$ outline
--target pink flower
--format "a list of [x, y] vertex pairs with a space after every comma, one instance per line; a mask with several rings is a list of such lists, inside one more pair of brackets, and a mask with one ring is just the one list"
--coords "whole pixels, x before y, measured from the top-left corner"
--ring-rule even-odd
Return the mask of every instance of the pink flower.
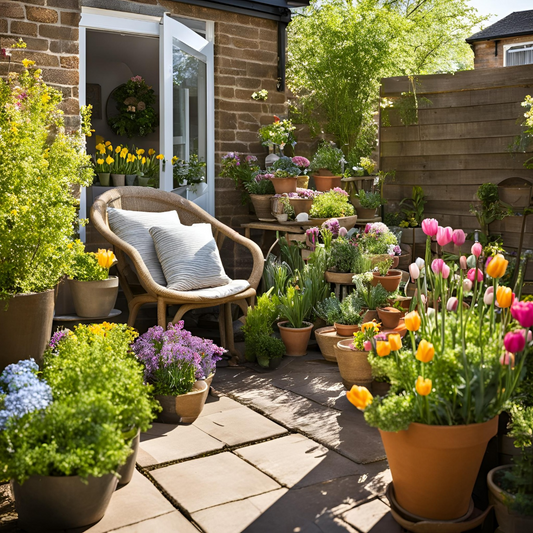
[[372, 345], [370, 340], [366, 340], [365, 342], [364, 340], [363, 347], [364, 351], [370, 352], [372, 349]]
[[483, 299], [485, 305], [492, 305], [492, 304], [494, 300], [494, 287], [491, 286], [486, 289]]
[[438, 227], [438, 222], [437, 220], [432, 218], [427, 218], [429, 219], [424, 219], [421, 224], [423, 232], [428, 236], [432, 237], [436, 235], [437, 235]]
[[432, 271], [437, 275], [441, 273], [442, 273], [443, 265], [445, 264], [443, 260], [441, 259], [436, 259], [432, 261], [431, 266]]
[[418, 279], [420, 274], [420, 271], [416, 263], [412, 263], [409, 267], [409, 272], [412, 280], [414, 281]]
[[471, 291], [473, 286], [472, 281], [468, 279], [464, 279], [463, 282], [463, 291], [466, 292], [467, 292]]
[[367, 223], [364, 230], [364, 233], [367, 234], [370, 232], [371, 228], [371, 224]]
[[468, 271], [467, 276], [467, 278], [472, 282], [474, 282], [476, 278], [476, 272], [477, 274], [477, 281], [482, 283], [483, 279], [483, 274], [481, 270], [476, 268], [472, 268]]
[[341, 237], [345, 237], [347, 235], [348, 231], [345, 227], [340, 227], [339, 232], [339, 236]]
[[481, 243], [475, 242], [471, 249], [471, 253], [477, 258], [480, 256], [483, 250]]
[[310, 161], [306, 158], [302, 156], [293, 156], [292, 161], [297, 167], [301, 168], [305, 168], [309, 167], [310, 163]]
[[515, 358], [513, 354], [506, 351], [500, 358], [500, 364], [505, 365], [510, 365], [512, 369], [514, 366]]
[[468, 265], [467, 264], [467, 260], [466, 256], [461, 256], [459, 261], [460, 263], [460, 267], [462, 270], [466, 270]]
[[454, 230], [452, 235], [452, 239], [455, 245], [460, 246], [464, 243], [466, 239], [466, 235], [462, 229], [458, 229]]
[[442, 267], [442, 275], [443, 279], [448, 279], [450, 272], [450, 268], [445, 262]]
[[425, 305], [427, 303], [427, 299], [425, 294], [421, 294], [420, 296], [421, 300], [421, 302]]
[[515, 302], [511, 307], [511, 314], [513, 318], [519, 322], [521, 326], [525, 328], [529, 328], [533, 326], [533, 302]]
[[437, 235], [437, 242], [440, 246], [444, 246], [452, 241], [453, 231], [451, 227], [444, 227], [438, 226]]
[[457, 310], [459, 302], [457, 298], [455, 297], [450, 297], [448, 300], [446, 307], [448, 312], [454, 312]]
[[504, 338], [504, 344], [505, 348], [508, 352], [515, 353], [521, 352], [525, 348], [526, 339], [523, 331], [511, 331], [506, 334]]

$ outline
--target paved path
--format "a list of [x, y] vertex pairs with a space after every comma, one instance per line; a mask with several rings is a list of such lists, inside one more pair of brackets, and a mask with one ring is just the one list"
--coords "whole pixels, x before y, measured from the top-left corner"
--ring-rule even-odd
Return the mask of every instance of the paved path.
[[[336, 364], [326, 362], [319, 353], [314, 352], [303, 358], [284, 358], [279, 368], [271, 372], [245, 367], [218, 369], [213, 385], [215, 395], [210, 396], [200, 418], [190, 426], [156, 424], [142, 436], [136, 471], [130, 484], [116, 491], [105, 516], [99, 523], [85, 530], [91, 533], [164, 533], [168, 532], [195, 533], [202, 531], [209, 533], [327, 533], [348, 532], [397, 533], [401, 531], [388, 512], [388, 503], [383, 494], [390, 477], [378, 432], [365, 424], [363, 417], [346, 399]], [[8, 496], [0, 504], [0, 531], [16, 531], [16, 515], [11, 514]]]

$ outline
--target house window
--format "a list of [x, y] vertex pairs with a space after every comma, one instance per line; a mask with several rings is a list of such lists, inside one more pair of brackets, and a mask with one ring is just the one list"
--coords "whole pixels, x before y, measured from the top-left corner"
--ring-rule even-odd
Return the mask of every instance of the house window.
[[505, 54], [505, 66], [516, 66], [520, 65], [533, 64], [533, 42], [532, 42], [506, 47]]

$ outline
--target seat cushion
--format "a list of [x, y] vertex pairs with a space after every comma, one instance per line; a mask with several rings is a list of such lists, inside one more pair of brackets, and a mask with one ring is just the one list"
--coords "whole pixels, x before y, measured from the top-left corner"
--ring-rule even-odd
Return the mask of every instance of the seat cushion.
[[211, 224], [196, 224], [192, 226], [179, 225], [171, 226], [153, 226], [149, 231], [154, 243], [157, 255], [167, 282], [167, 288], [179, 291], [186, 291], [226, 285], [232, 281], [225, 273], [215, 240], [212, 233]]
[[245, 280], [231, 280], [228, 284], [221, 286], [189, 291], [187, 292], [193, 297], [203, 299], [214, 299], [225, 298], [239, 293], [244, 291], [250, 287], [250, 284]]
[[121, 239], [132, 246], [138, 251], [153, 279], [159, 285], [166, 286], [166, 280], [157, 256], [153, 240], [149, 232], [150, 228], [155, 225], [160, 226], [169, 225], [176, 226], [180, 224], [180, 220], [176, 211], [158, 212], [148, 212], [125, 210], [113, 208], [108, 208], [107, 211], [110, 229]]

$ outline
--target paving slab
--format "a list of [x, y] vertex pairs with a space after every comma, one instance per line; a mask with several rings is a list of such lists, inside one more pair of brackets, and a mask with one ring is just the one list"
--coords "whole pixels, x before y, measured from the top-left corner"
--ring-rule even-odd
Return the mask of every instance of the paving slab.
[[301, 487], [323, 482], [350, 475], [369, 476], [380, 472], [379, 464], [365, 465], [359, 465], [298, 433], [236, 450], [235, 453], [275, 479], [281, 484], [288, 487]]
[[179, 425], [155, 423], [146, 433], [141, 434], [141, 442], [137, 462], [140, 466], [145, 467], [192, 457], [223, 448], [223, 442], [209, 435], [194, 425]]
[[224, 452], [218, 454], [188, 461], [155, 470], [150, 473], [154, 478], [168, 494], [190, 513], [232, 501], [244, 499], [280, 488], [279, 484], [269, 477], [230, 452]]
[[354, 526], [363, 533], [401, 533], [402, 529], [398, 523], [393, 519], [388, 506], [379, 499], [376, 499], [355, 507], [343, 515], [343, 519], [350, 524]]
[[242, 404], [235, 401], [226, 396], [222, 396], [218, 397], [209, 395], [202, 411], [199, 417], [204, 417], [218, 413], [227, 411], [238, 408], [243, 408]]
[[324, 515], [315, 521], [315, 523], [319, 528], [322, 533], [361, 533], [339, 517], [335, 516], [328, 515]]
[[151, 519], [118, 529], [114, 529], [108, 533], [197, 533], [200, 531], [181, 514], [177, 511], [174, 511], [155, 518]]
[[205, 416], [196, 420], [194, 425], [206, 433], [230, 446], [256, 441], [286, 433], [286, 429], [268, 419], [254, 411], [241, 405], [239, 408], [224, 411]]

